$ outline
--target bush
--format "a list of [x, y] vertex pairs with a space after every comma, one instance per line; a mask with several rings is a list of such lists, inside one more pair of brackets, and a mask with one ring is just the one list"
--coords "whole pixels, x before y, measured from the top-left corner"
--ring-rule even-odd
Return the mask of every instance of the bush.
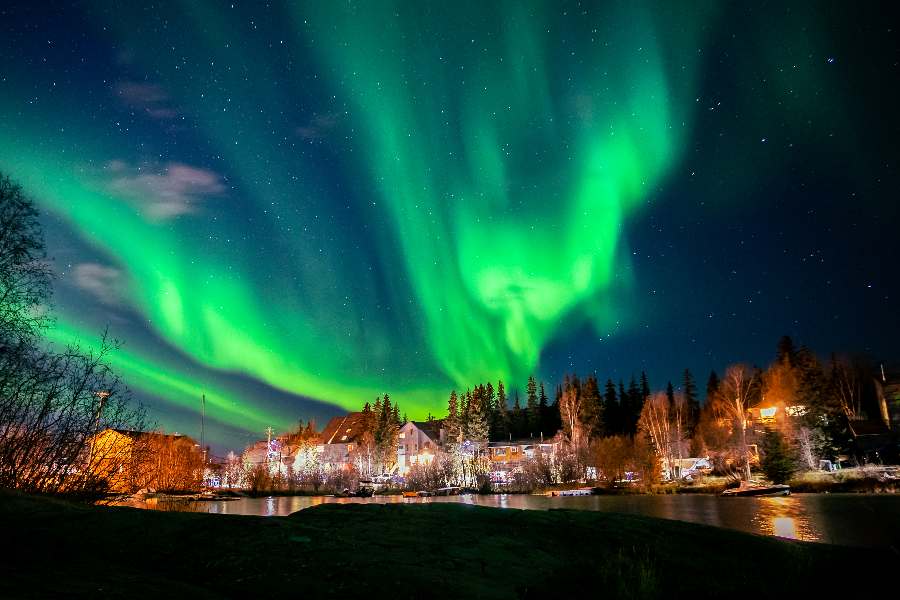
[[793, 451], [780, 431], [767, 429], [763, 437], [762, 448], [761, 468], [768, 479], [777, 484], [786, 483], [797, 469], [796, 462]]

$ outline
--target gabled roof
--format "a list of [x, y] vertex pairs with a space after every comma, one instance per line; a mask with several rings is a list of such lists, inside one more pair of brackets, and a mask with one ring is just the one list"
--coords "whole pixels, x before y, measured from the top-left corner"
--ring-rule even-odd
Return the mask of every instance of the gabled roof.
[[429, 421], [411, 421], [409, 422], [426, 435], [430, 439], [436, 443], [440, 444], [440, 432], [443, 426], [443, 420], [433, 420]]
[[321, 435], [321, 439], [324, 444], [351, 443], [357, 441], [357, 438], [364, 433], [365, 423], [365, 415], [361, 412], [353, 412], [344, 416], [334, 417], [327, 424]]

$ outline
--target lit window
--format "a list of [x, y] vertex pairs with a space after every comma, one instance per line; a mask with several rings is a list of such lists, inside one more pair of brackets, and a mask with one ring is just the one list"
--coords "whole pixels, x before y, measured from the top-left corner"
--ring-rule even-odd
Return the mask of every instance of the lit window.
[[342, 436], [341, 441], [346, 441], [347, 439], [347, 435], [343, 435], [345, 436]]
[[399, 438], [401, 439], [405, 439], [405, 434], [406, 433], [402, 432], [399, 434]]
[[348, 444], [348, 452], [353, 450], [353, 446], [352, 444]]

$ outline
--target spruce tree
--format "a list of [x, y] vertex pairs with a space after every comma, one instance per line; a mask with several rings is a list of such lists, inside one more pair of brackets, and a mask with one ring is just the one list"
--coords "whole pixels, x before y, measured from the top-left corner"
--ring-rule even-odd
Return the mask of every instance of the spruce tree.
[[495, 402], [494, 419], [493, 427], [491, 435], [493, 440], [503, 440], [508, 439], [510, 431], [510, 420], [506, 394], [504, 385], [502, 381], [498, 381], [497, 392], [497, 398]]
[[530, 376], [528, 380], [526, 389], [527, 393], [526, 403], [527, 417], [527, 428], [529, 437], [534, 437], [540, 427], [540, 417], [539, 404], [537, 396], [537, 385], [534, 376]]
[[514, 404], [511, 417], [511, 433], [514, 438], [521, 438], [525, 436], [525, 431], [527, 428], [527, 416], [525, 411], [521, 406], [517, 389], [515, 395]]
[[715, 401], [717, 397], [720, 385], [720, 381], [718, 376], [714, 370], [710, 374], [707, 382], [706, 391], [706, 396], [705, 405], [712, 405]]
[[786, 335], [779, 339], [777, 346], [776, 361], [780, 363], [784, 363], [791, 366], [794, 366], [796, 362], [796, 352], [792, 339]]
[[604, 398], [603, 397], [604, 410], [605, 431], [607, 435], [615, 435], [621, 433], [619, 409], [615, 385], [611, 379], [608, 379], [605, 385]]
[[471, 412], [472, 395], [471, 390], [467, 390], [465, 396], [463, 397], [461, 410], [460, 426], [462, 434], [464, 440], [469, 439], [470, 434], [469, 427], [469, 423], [471, 415], [470, 410]]
[[444, 426], [447, 431], [447, 438], [451, 444], [459, 443], [461, 439], [461, 428], [459, 419], [458, 400], [457, 392], [454, 389], [449, 396], [448, 405], [448, 414], [445, 420]]
[[688, 414], [687, 415], [687, 434], [691, 438], [699, 420], [700, 410], [700, 405], [697, 396], [697, 389], [692, 375], [689, 369], [685, 369], [683, 377], [683, 391]]
[[646, 373], [642, 370], [640, 381], [641, 389], [641, 393], [640, 404], [642, 408], [644, 403], [649, 397], [651, 392], [648, 380]]
[[602, 435], [602, 406], [598, 384], [595, 376], [591, 375], [585, 381], [581, 389], [581, 396], [579, 420], [584, 430], [585, 442]]
[[468, 405], [468, 426], [466, 439], [479, 443], [488, 442], [489, 432], [488, 414], [487, 412], [484, 399], [484, 387], [480, 386], [475, 388]]
[[539, 425], [539, 429], [542, 435], [547, 436], [552, 435], [551, 429], [552, 425], [550, 422], [550, 412], [549, 401], [545, 391], [544, 384], [542, 380], [539, 385], [539, 399], [538, 403]]
[[772, 429], [767, 429], [764, 435], [762, 443], [762, 454], [760, 466], [767, 477], [775, 484], [782, 484], [788, 481], [796, 470], [796, 461], [791, 448], [780, 431]]
[[637, 432], [637, 423], [645, 398], [634, 377], [632, 376], [627, 393], [628, 403], [628, 408], [624, 425], [625, 433], [632, 436]]

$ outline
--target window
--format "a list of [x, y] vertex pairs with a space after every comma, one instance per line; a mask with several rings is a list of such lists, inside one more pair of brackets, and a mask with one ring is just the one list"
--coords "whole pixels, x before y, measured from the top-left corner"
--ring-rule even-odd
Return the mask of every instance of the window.
[[353, 450], [353, 444], [348, 444], [348, 452], [352, 452]]
[[347, 439], [347, 435], [343, 435], [341, 439], [341, 441], [346, 441]]
[[405, 432], [401, 432], [399, 435], [400, 440], [401, 439], [405, 439]]

